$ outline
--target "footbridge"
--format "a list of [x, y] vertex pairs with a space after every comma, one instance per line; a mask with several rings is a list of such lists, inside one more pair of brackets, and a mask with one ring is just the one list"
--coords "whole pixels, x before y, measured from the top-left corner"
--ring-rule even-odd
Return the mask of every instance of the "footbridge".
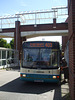
[[15, 48], [17, 51], [18, 49], [20, 53], [21, 49], [22, 41], [26, 41], [26, 39], [39, 36], [67, 36], [68, 34], [68, 25], [67, 21], [68, 15], [67, 7], [56, 7], [54, 8], [53, 8], [49, 10], [32, 11], [27, 12], [25, 11], [26, 12], [21, 12], [17, 13], [14, 15], [0, 16], [0, 38], [14, 38], [15, 44]]
[[48, 36], [50, 35], [55, 36], [59, 35], [59, 36], [63, 35], [61, 36], [67, 35], [68, 31], [68, 27], [67, 22], [65, 22], [68, 16], [67, 7], [58, 7], [54, 8], [50, 9], [52, 10], [47, 10], [33, 11], [25, 12], [27, 11], [23, 12], [19, 12], [14, 15], [12, 15], [0, 16], [0, 37], [12, 37], [13, 39], [14, 35], [14, 32], [16, 35], [16, 27], [17, 29], [16, 21], [19, 26], [20, 24], [19, 28], [20, 28], [21, 37], [27, 36], [25, 37], [29, 38], [41, 35], [41, 36], [44, 35], [44, 36], [48, 35]]

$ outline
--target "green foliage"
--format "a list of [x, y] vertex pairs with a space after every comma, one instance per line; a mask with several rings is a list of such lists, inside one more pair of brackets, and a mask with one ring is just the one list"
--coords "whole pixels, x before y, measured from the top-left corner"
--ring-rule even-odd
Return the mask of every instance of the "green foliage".
[[7, 41], [1, 38], [0, 41], [0, 47], [9, 48], [15, 49], [14, 48], [14, 39], [11, 40], [10, 43], [7, 43]]
[[7, 42], [7, 41], [1, 38], [0, 41], [0, 47], [5, 47]]
[[5, 48], [11, 48], [11, 46], [8, 42], [7, 44], [7, 47]]
[[14, 48], [14, 39], [13, 39], [10, 41], [10, 45], [13, 50]]
[[7, 43], [7, 41], [1, 38], [0, 41], [0, 47], [8, 48], [12, 48], [11, 47], [9, 43]]

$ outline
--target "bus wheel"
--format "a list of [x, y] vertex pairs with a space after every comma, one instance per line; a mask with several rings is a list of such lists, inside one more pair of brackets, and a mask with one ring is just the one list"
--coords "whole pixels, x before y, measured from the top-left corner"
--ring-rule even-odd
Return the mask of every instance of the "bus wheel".
[[57, 83], [59, 87], [61, 85], [61, 81], [60, 81]]

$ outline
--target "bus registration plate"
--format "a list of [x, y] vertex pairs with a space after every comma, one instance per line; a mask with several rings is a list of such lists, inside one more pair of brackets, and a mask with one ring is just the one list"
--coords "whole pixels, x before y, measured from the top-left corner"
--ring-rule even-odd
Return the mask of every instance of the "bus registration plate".
[[34, 82], [44, 82], [44, 80], [34, 80]]

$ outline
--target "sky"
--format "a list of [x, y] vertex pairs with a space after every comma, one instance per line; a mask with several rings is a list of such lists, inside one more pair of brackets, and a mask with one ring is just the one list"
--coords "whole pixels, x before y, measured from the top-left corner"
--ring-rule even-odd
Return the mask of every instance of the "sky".
[[18, 12], [25, 11], [41, 10], [44, 9], [44, 10], [47, 9], [51, 9], [52, 7], [63, 6], [67, 6], [67, 0], [0, 0], [0, 16], [2, 16], [8, 14], [14, 14]]
[[[42, 10], [51, 9], [53, 7], [63, 6], [67, 6], [67, 1], [69, 0], [0, 0], [0, 16], [9, 15], [7, 14], [13, 15], [17, 13], [18, 12], [29, 11]], [[8, 39], [8, 43], [9, 41], [11, 39]], [[54, 37], [53, 38], [54, 40]]]

